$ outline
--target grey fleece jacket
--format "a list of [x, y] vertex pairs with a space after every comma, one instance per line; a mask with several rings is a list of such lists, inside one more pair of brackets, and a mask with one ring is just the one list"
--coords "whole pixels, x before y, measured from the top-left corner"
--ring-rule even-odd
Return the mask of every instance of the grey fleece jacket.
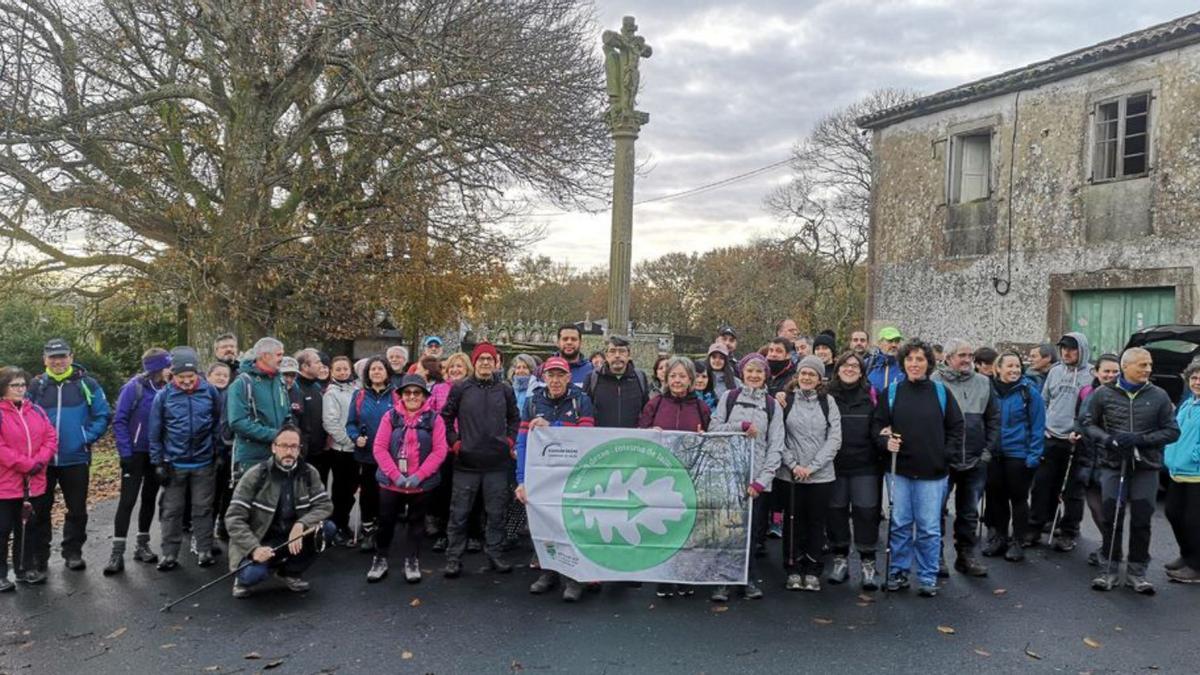
[[1092, 383], [1094, 370], [1090, 363], [1090, 346], [1085, 335], [1077, 332], [1066, 333], [1079, 343], [1079, 357], [1076, 365], [1069, 366], [1061, 362], [1053, 366], [1047, 375], [1042, 391], [1046, 407], [1046, 436], [1065, 440], [1074, 429], [1076, 418], [1076, 404], [1080, 389]]
[[785, 417], [786, 437], [782, 465], [775, 477], [794, 483], [792, 469], [798, 466], [811, 468], [813, 472], [807, 483], [829, 483], [835, 480], [834, 460], [841, 445], [841, 416], [836, 401], [825, 395], [829, 409], [828, 425], [815, 392], [807, 395], [798, 389], [794, 393], [793, 401]]
[[956, 399], [964, 418], [964, 431], [962, 445], [947, 459], [951, 468], [962, 471], [974, 468], [980, 461], [988, 462], [999, 444], [1000, 430], [1000, 413], [991, 380], [985, 376], [974, 372], [962, 373], [946, 367], [934, 373], [930, 379], [943, 382]]
[[765, 388], [754, 389], [742, 388], [730, 411], [727, 401], [733, 390], [729, 390], [722, 394], [710, 421], [709, 431], [721, 431], [744, 432], [747, 426], [752, 424], [758, 433], [753, 440], [754, 454], [751, 476], [753, 482], [757, 483], [768, 493], [772, 487], [772, 478], [781, 464], [785, 436], [783, 407], [771, 402], [774, 412], [770, 417], [767, 413], [767, 394]]

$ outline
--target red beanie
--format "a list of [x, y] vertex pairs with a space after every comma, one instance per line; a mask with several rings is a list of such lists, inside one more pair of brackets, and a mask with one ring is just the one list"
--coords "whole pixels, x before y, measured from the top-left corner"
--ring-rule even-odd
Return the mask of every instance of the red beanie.
[[474, 348], [471, 354], [471, 362], [473, 366], [481, 355], [486, 354], [490, 354], [497, 363], [499, 362], [499, 356], [495, 346], [488, 342], [481, 342]]

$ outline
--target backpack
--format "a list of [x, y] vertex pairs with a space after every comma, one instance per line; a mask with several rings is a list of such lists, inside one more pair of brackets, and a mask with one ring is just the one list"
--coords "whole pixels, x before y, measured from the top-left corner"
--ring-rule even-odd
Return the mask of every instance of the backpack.
[[[594, 393], [600, 373], [593, 369], [589, 374], [587, 379], [583, 387], [584, 392], [594, 401], [595, 398]], [[649, 388], [645, 372], [635, 367], [633, 371], [643, 395], [648, 394]]]
[[[941, 412], [944, 417], [947, 403], [947, 395], [944, 383], [937, 381], [933, 381]], [[888, 409], [890, 415], [894, 410], [894, 406], [899, 382], [893, 382], [888, 387]]]
[[[820, 393], [817, 397], [818, 403], [823, 414], [825, 421], [827, 431], [831, 426], [829, 415], [829, 406], [828, 395]], [[794, 392], [787, 394], [784, 410], [785, 418], [790, 411], [794, 400]]]
[[[229, 405], [224, 405], [221, 410], [220, 424], [220, 438], [223, 444], [230, 447], [234, 444], [235, 436], [230, 424], [229, 415]], [[244, 385], [246, 390], [246, 398], [251, 410], [252, 418], [257, 421], [258, 417], [257, 409], [254, 400], [252, 389], [252, 382], [249, 373], [241, 373], [235, 378], [234, 382], [230, 384], [229, 388], [231, 388], [241, 381]]]
[[[735, 388], [730, 391], [725, 403], [725, 414], [727, 422], [735, 406], [740, 395], [741, 388]], [[771, 423], [775, 412], [775, 408], [777, 404], [773, 397], [768, 394], [766, 396], [766, 411], [768, 419], [768, 427]], [[825, 413], [828, 422], [828, 415], [827, 404], [823, 402], [821, 407]]]

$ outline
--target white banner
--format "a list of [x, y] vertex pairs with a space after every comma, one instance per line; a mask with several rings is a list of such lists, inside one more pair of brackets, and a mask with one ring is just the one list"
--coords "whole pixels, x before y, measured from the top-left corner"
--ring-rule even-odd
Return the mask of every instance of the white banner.
[[630, 429], [542, 427], [531, 432], [527, 446], [525, 480], [529, 526], [541, 566], [582, 582], [616, 580], [704, 584], [745, 584], [749, 559], [751, 503], [747, 490], [751, 477], [752, 441], [740, 433], [703, 434]]

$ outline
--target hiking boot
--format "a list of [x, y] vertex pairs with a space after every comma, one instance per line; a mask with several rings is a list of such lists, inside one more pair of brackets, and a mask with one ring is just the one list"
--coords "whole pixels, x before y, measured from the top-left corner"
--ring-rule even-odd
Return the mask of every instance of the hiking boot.
[[424, 521], [424, 525], [426, 536], [431, 537], [435, 537], [440, 533], [441, 529], [438, 517], [431, 515], [426, 515]]
[[844, 583], [848, 578], [848, 560], [846, 556], [835, 556], [832, 563], [831, 569], [826, 578], [828, 582], [834, 585]]
[[782, 530], [782, 523], [772, 523], [769, 527], [767, 535], [769, 538], [776, 539], [781, 539], [783, 535]]
[[214, 540], [227, 543], [229, 540], [229, 534], [222, 518], [218, 518], [217, 523], [214, 528]]
[[86, 563], [79, 554], [76, 554], [65, 558], [65, 566], [68, 570], [77, 571], [82, 571], [86, 569]]
[[977, 577], [986, 577], [988, 574], [988, 568], [967, 553], [961, 553], [957, 556], [954, 567], [956, 571], [968, 576]]
[[579, 582], [568, 578], [564, 578], [564, 586], [561, 599], [565, 602], [573, 603], [579, 601], [582, 596], [583, 588]]
[[1074, 550], [1077, 546], [1077, 542], [1075, 537], [1070, 535], [1060, 535], [1055, 537], [1051, 544], [1054, 551], [1061, 552], [1069, 552]]
[[19, 581], [28, 585], [40, 585], [46, 583], [47, 579], [47, 575], [44, 571], [37, 569], [26, 570], [23, 576], [17, 578]]
[[447, 560], [443, 572], [443, 576], [446, 578], [457, 578], [461, 575], [463, 567], [461, 561], [457, 560]]
[[744, 597], [751, 600], [759, 600], [763, 598], [763, 591], [755, 582], [751, 581], [743, 587]]
[[1164, 564], [1164, 569], [1168, 571], [1181, 570], [1188, 566], [1182, 557], [1177, 558]]
[[821, 590], [820, 580], [817, 575], [804, 575], [801, 589], [805, 591], [816, 592]]
[[0, 593], [9, 592], [14, 591], [16, 587], [15, 583], [14, 583], [7, 578], [7, 574], [2, 578], [0, 578]]
[[335, 547], [347, 547], [351, 545], [352, 539], [352, 533], [345, 529], [339, 529], [335, 534], [332, 543]]
[[366, 578], [368, 583], [375, 583], [381, 581], [387, 575], [389, 566], [387, 558], [379, 555], [374, 555]]
[[862, 590], [874, 591], [879, 588], [878, 574], [876, 568], [875, 560], [862, 560], [861, 562]]
[[1167, 575], [1170, 581], [1180, 583], [1191, 584], [1200, 583], [1200, 572], [1190, 567], [1185, 566], [1181, 568], [1171, 569], [1167, 571]]
[[799, 574], [788, 574], [786, 578], [785, 585], [786, 590], [793, 591], [798, 591], [803, 590], [803, 577]]
[[239, 599], [244, 599], [251, 596], [252, 592], [251, 588], [242, 584], [239, 580], [235, 580], [233, 585], [232, 594], [233, 597]]
[[1004, 560], [1011, 562], [1020, 562], [1025, 560], [1025, 555], [1024, 548], [1014, 541], [1009, 546], [1004, 555]]
[[158, 556], [150, 548], [148, 541], [139, 541], [136, 546], [135, 550], [133, 554], [133, 559], [139, 562], [150, 564], [158, 563]]
[[420, 567], [419, 559], [413, 557], [405, 560], [404, 565], [404, 574], [406, 582], [412, 584], [419, 583], [422, 578], [422, 573]]
[[939, 561], [937, 574], [938, 578], [949, 578], [950, 574], [949, 568], [946, 563], [944, 553], [939, 554]]
[[211, 552], [202, 552], [197, 557], [197, 562], [198, 566], [204, 568], [209, 567], [215, 564], [215, 559]]
[[504, 574], [511, 573], [514, 567], [498, 556], [487, 556], [487, 565], [489, 569], [499, 574]]
[[996, 557], [1004, 554], [1008, 547], [1009, 543], [1007, 537], [1000, 536], [995, 530], [991, 530], [986, 542], [981, 551], [983, 556], [988, 557]]
[[441, 536], [436, 539], [432, 545], [431, 550], [436, 553], [442, 553], [446, 551], [448, 547], [448, 538], [445, 536]]
[[171, 555], [164, 554], [158, 562], [156, 569], [159, 571], [172, 571], [178, 567], [178, 563], [175, 557]]
[[361, 537], [359, 543], [359, 553], [372, 553], [376, 551], [375, 540], [376, 529], [372, 526], [368, 526], [363, 528]]
[[1105, 572], [1099, 575], [1094, 578], [1091, 583], [1092, 589], [1100, 591], [1110, 591], [1114, 589], [1119, 582], [1119, 578], [1117, 574]]
[[910, 582], [907, 574], [903, 573], [898, 573], [888, 577], [886, 588], [888, 592], [896, 592], [910, 588]]
[[295, 593], [300, 593], [308, 591], [311, 587], [310, 583], [298, 576], [289, 576], [285, 575], [281, 572], [276, 572], [275, 576], [279, 581], [283, 583], [288, 590]]
[[669, 598], [675, 596], [675, 588], [674, 584], [657, 583], [655, 594], [659, 598]]
[[714, 588], [710, 595], [710, 601], [717, 603], [725, 603], [729, 601], [729, 590], [727, 585], [721, 585]]
[[478, 553], [484, 550], [483, 542], [477, 538], [468, 538], [465, 549], [467, 553]]
[[554, 588], [558, 583], [558, 573], [550, 571], [543, 571], [529, 588], [529, 593], [540, 595]]
[[918, 589], [918, 596], [926, 598], [932, 598], [936, 596], [938, 592], [938, 588], [935, 583], [933, 584], [920, 583]]
[[1095, 550], [1088, 554], [1087, 560], [1087, 564], [1091, 566], [1100, 567], [1104, 559], [1100, 550]]
[[124, 563], [123, 548], [119, 552], [115, 546], [108, 563], [103, 569], [103, 576], [112, 576], [124, 572]]
[[1038, 530], [1032, 529], [1021, 537], [1020, 545], [1025, 548], [1038, 547], [1042, 542], [1042, 532]]
[[1140, 594], [1147, 595], [1154, 595], [1156, 592], [1155, 586], [1142, 575], [1127, 574], [1125, 585]]

